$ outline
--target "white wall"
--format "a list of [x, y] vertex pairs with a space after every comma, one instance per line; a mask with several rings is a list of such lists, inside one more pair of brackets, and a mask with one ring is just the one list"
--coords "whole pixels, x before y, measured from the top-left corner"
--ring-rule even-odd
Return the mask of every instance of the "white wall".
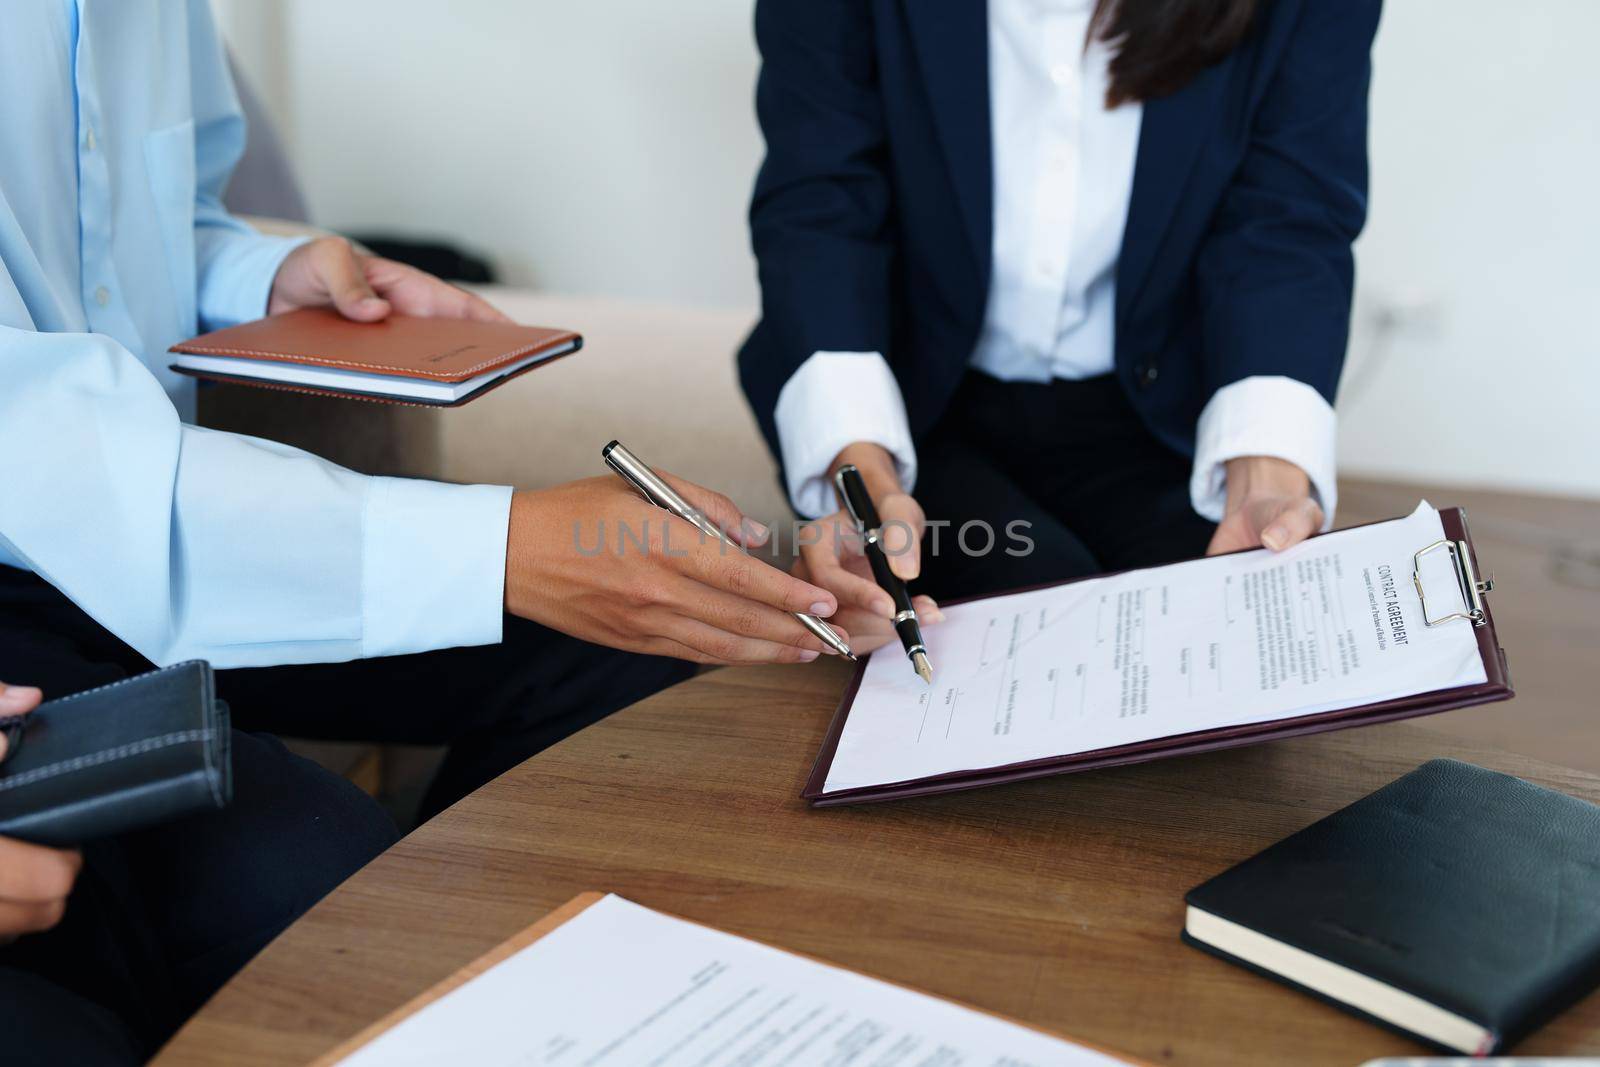
[[[242, 62], [256, 74], [285, 127], [319, 221], [336, 227], [450, 236], [491, 254], [509, 280], [567, 291], [748, 307], [757, 296], [742, 219], [761, 144], [752, 113], [751, 0], [456, 0], [217, 0]], [[1590, 0], [1389, 0], [1375, 54], [1372, 215], [1360, 252], [1355, 334], [1341, 407], [1343, 461], [1347, 472], [1600, 496], [1600, 260], [1592, 249], [1600, 234], [1600, 141], [1593, 112], [1600, 90], [1590, 53], [1600, 34], [1600, 4]]]
[[[1600, 81], [1591, 52], [1600, 35], [1600, 4], [1585, 0], [1508, 4], [1492, 0], [1390, 0], [1375, 50], [1372, 129], [1373, 180], [1370, 222], [1359, 246], [1357, 329], [1341, 403], [1342, 457], [1347, 469], [1383, 475], [1600, 496], [1600, 200], [1594, 192], [1600, 184]], [[1397, 311], [1401, 320], [1387, 338], [1377, 336], [1375, 322]]]
[[[287, 69], [280, 93], [264, 89], [284, 123], [317, 221], [340, 228], [446, 236], [491, 254], [506, 280], [567, 291], [745, 306], [757, 298], [743, 215], [761, 149], [752, 103], [755, 69], [750, 0], [456, 0], [218, 0], [240, 60], [251, 71], [269, 60]], [[256, 55], [263, 10], [280, 21], [283, 50]]]

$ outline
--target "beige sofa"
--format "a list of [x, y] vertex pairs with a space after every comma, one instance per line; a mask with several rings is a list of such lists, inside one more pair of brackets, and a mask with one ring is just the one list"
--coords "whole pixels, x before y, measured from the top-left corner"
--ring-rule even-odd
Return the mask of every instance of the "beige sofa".
[[536, 488], [605, 472], [599, 450], [618, 437], [651, 463], [730, 495], [751, 515], [778, 528], [791, 521], [772, 460], [738, 386], [733, 354], [754, 320], [754, 312], [688, 308], [596, 298], [555, 296], [499, 286], [478, 290], [518, 321], [576, 329], [586, 337], [582, 352], [535, 371], [460, 408], [436, 410], [314, 397], [233, 386], [207, 388], [201, 396], [202, 423], [301, 446], [359, 471]]

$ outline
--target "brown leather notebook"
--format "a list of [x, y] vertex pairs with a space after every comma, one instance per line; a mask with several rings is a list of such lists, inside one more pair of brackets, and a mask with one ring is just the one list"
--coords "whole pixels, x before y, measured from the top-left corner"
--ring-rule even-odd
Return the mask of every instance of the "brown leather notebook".
[[463, 320], [392, 315], [378, 323], [354, 323], [330, 309], [302, 309], [208, 333], [173, 346], [173, 370], [199, 378], [294, 391], [387, 402], [436, 406], [458, 406], [533, 368], [580, 349], [582, 337], [571, 330]]
[[[1470, 627], [1482, 665], [1484, 681], [1365, 704], [1303, 714], [1288, 712], [1279, 718], [1190, 731], [1121, 745], [852, 788], [827, 788], [830, 773], [871, 657], [862, 661], [844, 694], [801, 796], [817, 807], [884, 801], [930, 795], [1099, 768], [1147, 761], [1432, 714], [1448, 710], [1510, 699], [1513, 695], [1504, 650], [1500, 647], [1490, 609], [1483, 595], [1493, 584], [1481, 581], [1463, 509], [1453, 508], [1438, 511], [1445, 539], [1415, 548], [1437, 560], [1447, 552], [1452, 572], [1459, 577], [1463, 609], [1475, 614], [1437, 624]], [[1372, 619], [1354, 620], [1363, 626], [1389, 627], [1391, 623], [1381, 597], [1374, 601]], [[1403, 588], [1411, 574], [1391, 576]], [[1064, 586], [1107, 576], [1099, 575], [1058, 584]], [[1437, 605], [1444, 590], [1427, 594]], [[946, 603], [947, 608], [988, 598]], [[1422, 627], [1423, 621], [1410, 618], [1405, 625]], [[893, 648], [873, 655], [895, 655]]]

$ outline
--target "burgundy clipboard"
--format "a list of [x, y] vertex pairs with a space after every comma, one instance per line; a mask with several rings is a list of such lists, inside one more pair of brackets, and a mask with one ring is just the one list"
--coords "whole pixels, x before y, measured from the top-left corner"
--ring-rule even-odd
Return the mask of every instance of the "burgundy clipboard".
[[[1462, 508], [1439, 510], [1445, 540], [1418, 550], [1445, 550], [1452, 558], [1466, 611], [1451, 618], [1447, 625], [1472, 625], [1487, 679], [1480, 683], [1343, 709], [1256, 723], [1228, 726], [1147, 740], [1125, 745], [974, 770], [952, 772], [895, 783], [825, 792], [824, 784], [867, 665], [863, 659], [845, 691], [801, 796], [816, 807], [876, 802], [953, 792], [979, 787], [1178, 756], [1427, 715], [1458, 708], [1506, 700], [1513, 696], [1504, 649], [1500, 648], [1492, 616], [1483, 595], [1493, 583], [1477, 579], [1480, 572]], [[1426, 595], [1419, 590], [1426, 611]]]

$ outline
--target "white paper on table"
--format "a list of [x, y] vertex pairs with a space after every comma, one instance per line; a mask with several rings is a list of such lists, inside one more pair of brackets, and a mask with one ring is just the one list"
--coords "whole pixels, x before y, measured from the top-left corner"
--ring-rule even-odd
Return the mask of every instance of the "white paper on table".
[[[1424, 502], [1408, 517], [1320, 536], [1277, 555], [1263, 550], [1181, 563], [945, 607], [945, 620], [923, 631], [936, 677], [926, 687], [896, 654], [870, 658], [827, 774], [823, 793], [910, 781], [946, 773], [999, 767], [1209, 729], [1282, 719], [1481, 683], [1487, 679], [1472, 625], [1461, 621], [1428, 628], [1411, 578], [1415, 552], [1445, 536], [1437, 510]], [[1424, 557], [1423, 579], [1434, 618], [1461, 608], [1461, 591], [1444, 552]]]
[[961, 1006], [646, 909], [610, 894], [543, 937], [415, 1013], [340, 1062], [345, 1067], [391, 1067], [404, 1064], [559, 1065], [574, 1067], [845, 1067], [1045, 1067], [1111, 1067], [1113, 1058]]

